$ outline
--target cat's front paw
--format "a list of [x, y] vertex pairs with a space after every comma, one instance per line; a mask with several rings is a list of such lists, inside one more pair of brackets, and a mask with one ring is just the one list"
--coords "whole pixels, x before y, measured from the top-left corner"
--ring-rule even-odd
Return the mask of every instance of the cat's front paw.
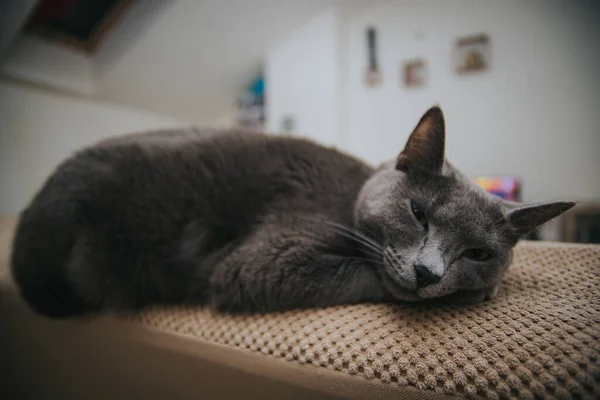
[[452, 303], [460, 305], [470, 305], [479, 303], [493, 299], [497, 295], [498, 289], [498, 285], [491, 288], [478, 290], [462, 290], [455, 293], [451, 295], [451, 299]]

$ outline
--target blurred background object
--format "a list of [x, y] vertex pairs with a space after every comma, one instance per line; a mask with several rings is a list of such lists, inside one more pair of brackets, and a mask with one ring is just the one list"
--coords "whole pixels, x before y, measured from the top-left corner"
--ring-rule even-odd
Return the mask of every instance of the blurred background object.
[[462, 74], [485, 70], [486, 68], [490, 68], [491, 60], [490, 40], [487, 34], [482, 34], [476, 35], [462, 38], [459, 38], [456, 42], [455, 48], [456, 67], [457, 72]]
[[422, 86], [426, 84], [426, 64], [425, 60], [421, 59], [418, 59], [405, 62], [403, 67], [404, 85], [407, 87], [418, 87]]
[[[59, 161], [74, 150], [108, 136], [152, 129], [194, 126], [240, 127], [280, 134], [301, 135], [348, 152], [374, 164], [395, 157], [425, 109], [439, 103], [447, 116], [447, 157], [459, 168], [473, 177], [519, 177], [519, 200], [531, 202], [571, 199], [594, 205], [600, 201], [600, 134], [598, 114], [600, 103], [600, 2], [582, 0], [510, 1], [436, 0], [187, 0], [163, 1], [104, 0], [6, 0], [0, 6], [0, 214], [16, 215]], [[595, 234], [572, 234], [573, 229], [554, 222], [540, 231], [541, 238], [559, 240], [587, 240]], [[587, 212], [574, 219], [591, 224], [598, 219]]]
[[475, 182], [486, 191], [508, 201], [517, 202], [521, 201], [520, 188], [520, 183], [518, 179], [513, 177], [476, 177]]
[[582, 202], [578, 204], [563, 217], [562, 240], [569, 242], [592, 243], [600, 244], [600, 202]]
[[60, 43], [88, 53], [95, 53], [103, 37], [107, 33], [118, 23], [133, 0], [40, 0], [25, 26], [25, 32], [33, 34], [39, 38]]
[[238, 125], [241, 127], [259, 131], [264, 130], [265, 116], [264, 78], [260, 76], [254, 80], [252, 84], [242, 95], [241, 99], [239, 100], [238, 119]]

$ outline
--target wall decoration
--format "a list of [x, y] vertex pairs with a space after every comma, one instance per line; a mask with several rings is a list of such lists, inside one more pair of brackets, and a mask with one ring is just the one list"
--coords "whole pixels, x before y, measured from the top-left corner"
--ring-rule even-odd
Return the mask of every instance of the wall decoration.
[[238, 100], [237, 121], [237, 125], [242, 128], [253, 130], [260, 130], [264, 129], [266, 117], [265, 113], [266, 109], [265, 98], [265, 83], [262, 75], [255, 79], [249, 87], [242, 94]]
[[457, 73], [461, 74], [465, 74], [478, 71], [482, 71], [490, 68], [491, 60], [490, 38], [485, 34], [480, 34], [471, 36], [459, 38], [456, 42], [455, 49], [455, 62]]
[[426, 67], [426, 63], [424, 59], [413, 59], [415, 60], [406, 61], [403, 65], [401, 72], [401, 78], [405, 86], [409, 88], [420, 87], [426, 85], [427, 74]]
[[521, 182], [515, 177], [506, 176], [504, 177], [498, 177], [478, 176], [474, 178], [476, 184], [486, 191], [503, 199], [514, 202], [521, 202]]
[[376, 54], [376, 32], [374, 28], [371, 27], [367, 29], [368, 62], [368, 65], [365, 74], [365, 81], [366, 85], [370, 87], [374, 87], [379, 85], [381, 81], [381, 72], [380, 72]]

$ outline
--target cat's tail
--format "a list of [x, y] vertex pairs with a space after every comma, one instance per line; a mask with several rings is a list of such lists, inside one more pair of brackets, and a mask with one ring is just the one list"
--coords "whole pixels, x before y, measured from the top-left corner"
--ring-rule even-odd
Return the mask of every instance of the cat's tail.
[[51, 177], [32, 202], [21, 214], [13, 242], [11, 260], [11, 273], [22, 297], [34, 311], [51, 318], [64, 318], [85, 313], [89, 308], [81, 298], [75, 293], [65, 270], [78, 232], [77, 207], [65, 186], [56, 183], [56, 175]]

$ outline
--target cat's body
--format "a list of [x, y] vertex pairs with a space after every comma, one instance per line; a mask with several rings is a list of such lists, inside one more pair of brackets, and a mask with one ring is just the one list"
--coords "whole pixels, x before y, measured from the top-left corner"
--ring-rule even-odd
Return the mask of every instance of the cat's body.
[[[510, 250], [522, 232], [503, 223], [511, 218], [500, 202], [479, 191], [443, 159], [443, 131], [441, 158], [432, 149], [433, 168], [408, 170], [402, 162], [376, 170], [347, 155], [305, 140], [245, 133], [225, 132], [207, 138], [202, 132], [186, 131], [134, 135], [108, 140], [81, 151], [60, 165], [22, 214], [14, 241], [12, 272], [24, 298], [38, 312], [55, 318], [102, 310], [134, 310], [149, 304], [166, 303], [209, 304], [225, 311], [265, 311], [372, 301], [424, 299], [466, 290], [475, 302], [492, 295], [510, 260]], [[466, 272], [463, 261], [449, 261], [457, 251], [453, 231], [465, 242], [477, 242], [476, 234], [490, 235], [485, 244], [497, 261], [486, 269]], [[431, 230], [414, 210], [413, 196], [426, 211], [435, 204], [442, 214], [431, 213]], [[535, 225], [571, 207], [565, 203], [554, 203], [555, 207], [535, 219]], [[451, 214], [457, 198], [469, 209]], [[394, 193], [398, 190], [414, 193], [411, 197]], [[411, 156], [409, 144], [402, 154]]]
[[[70, 308], [86, 305], [118, 309], [131, 309], [153, 302], [209, 302], [211, 297], [223, 308], [278, 308], [266, 299], [259, 286], [273, 294], [282, 289], [290, 295], [289, 306], [293, 306], [292, 292], [310, 291], [304, 283], [291, 284], [293, 277], [285, 278], [278, 273], [300, 273], [304, 265], [293, 266], [299, 271], [277, 271], [269, 260], [284, 256], [289, 241], [277, 246], [284, 235], [294, 234], [308, 246], [322, 242], [315, 239], [325, 232], [317, 221], [324, 219], [351, 226], [354, 202], [363, 184], [374, 171], [353, 158], [304, 140], [267, 136], [259, 134], [222, 132], [209, 138], [203, 132], [191, 133], [165, 132], [161, 134], [137, 135], [106, 142], [80, 152], [61, 166], [30, 207], [23, 213], [15, 244], [14, 264], [21, 266], [15, 272], [19, 282], [26, 274], [40, 284], [24, 287], [24, 295], [43, 312], [56, 313], [68, 303]], [[251, 278], [243, 286], [232, 279], [211, 277], [238, 273], [252, 274], [259, 282]], [[248, 253], [233, 261], [241, 246], [249, 246]], [[265, 248], [260, 260], [252, 260], [253, 250], [260, 251]], [[237, 300], [236, 290], [244, 291], [249, 297]], [[316, 268], [327, 269], [327, 264], [309, 264]], [[283, 288], [281, 280], [288, 280], [291, 287]], [[232, 257], [227, 267], [218, 263]], [[308, 272], [306, 277], [318, 279], [316, 274]], [[286, 301], [282, 298], [278, 306], [285, 307]], [[81, 288], [72, 294], [71, 286]], [[268, 289], [271, 284], [282, 287]]]

